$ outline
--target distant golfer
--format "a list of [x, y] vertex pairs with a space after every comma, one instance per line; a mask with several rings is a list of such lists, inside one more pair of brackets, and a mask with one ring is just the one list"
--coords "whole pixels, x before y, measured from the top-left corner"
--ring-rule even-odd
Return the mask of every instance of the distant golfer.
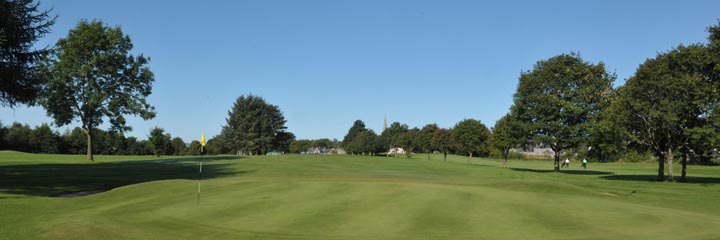
[[561, 167], [562, 169], [562, 167], [567, 168], [569, 168], [570, 160], [567, 158], [566, 158], [563, 163]]
[[586, 169], [587, 165], [587, 160], [584, 158], [583, 157], [582, 164], [582, 168], [585, 169]]

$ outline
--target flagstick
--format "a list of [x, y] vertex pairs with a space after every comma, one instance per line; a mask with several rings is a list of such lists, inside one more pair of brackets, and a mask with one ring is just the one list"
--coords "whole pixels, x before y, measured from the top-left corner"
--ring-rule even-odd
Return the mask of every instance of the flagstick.
[[198, 184], [197, 201], [197, 205], [199, 206], [200, 201], [201, 183], [202, 173], [203, 157], [204, 147], [201, 146], [201, 151], [200, 164], [199, 171]]

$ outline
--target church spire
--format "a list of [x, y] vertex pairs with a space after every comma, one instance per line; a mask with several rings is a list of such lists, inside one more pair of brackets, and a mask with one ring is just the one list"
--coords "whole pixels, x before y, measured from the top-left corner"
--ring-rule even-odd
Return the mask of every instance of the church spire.
[[383, 131], [385, 131], [387, 128], [387, 118], [385, 114], [384, 119]]

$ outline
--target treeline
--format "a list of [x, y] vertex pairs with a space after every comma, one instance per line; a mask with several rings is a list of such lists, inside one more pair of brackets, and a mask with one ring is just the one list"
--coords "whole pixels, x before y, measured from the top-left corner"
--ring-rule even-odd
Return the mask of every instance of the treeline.
[[[87, 137], [81, 128], [77, 127], [71, 130], [67, 130], [61, 134], [55, 131], [46, 123], [32, 128], [28, 125], [15, 122], [9, 126], [3, 126], [0, 122], [0, 150], [12, 150], [33, 153], [64, 154], [87, 154]], [[172, 136], [161, 128], [153, 128], [147, 140], [141, 140], [134, 137], [127, 137], [120, 133], [111, 131], [97, 130], [93, 131], [93, 148], [96, 154], [111, 155], [200, 155], [200, 144], [195, 140], [188, 148], [182, 138]]]
[[381, 154], [398, 154], [399, 148], [401, 148], [406, 157], [410, 158], [413, 152], [426, 152], [429, 160], [431, 152], [437, 151], [442, 152], [445, 160], [448, 153], [467, 155], [469, 158], [475, 156], [489, 156], [494, 150], [491, 143], [491, 132], [482, 122], [472, 119], [466, 119], [457, 123], [454, 127], [449, 129], [441, 128], [434, 124], [428, 124], [421, 129], [408, 127], [408, 125], [394, 122], [379, 135], [372, 130], [367, 128], [362, 120], [356, 120], [345, 136], [341, 145], [348, 154], [376, 155]]

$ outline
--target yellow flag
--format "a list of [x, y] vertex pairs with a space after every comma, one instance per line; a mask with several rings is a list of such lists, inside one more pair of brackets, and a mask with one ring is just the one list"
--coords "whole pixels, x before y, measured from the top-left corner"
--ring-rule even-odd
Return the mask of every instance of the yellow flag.
[[206, 143], [206, 140], [204, 132], [202, 132], [201, 140], [200, 142], [203, 147], [205, 147]]

